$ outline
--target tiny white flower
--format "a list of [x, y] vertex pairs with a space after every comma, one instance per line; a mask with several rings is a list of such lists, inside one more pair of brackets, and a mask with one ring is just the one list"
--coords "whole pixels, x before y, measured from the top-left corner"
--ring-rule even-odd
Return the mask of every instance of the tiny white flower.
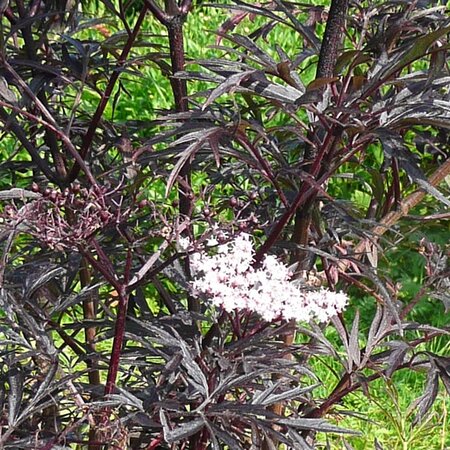
[[206, 246], [209, 247], [213, 247], [218, 245], [219, 243], [216, 238], [212, 237], [213, 238], [209, 238], [206, 242]]
[[190, 241], [189, 237], [184, 237], [180, 236], [178, 239], [178, 247], [180, 251], [187, 251], [191, 245], [191, 241]]

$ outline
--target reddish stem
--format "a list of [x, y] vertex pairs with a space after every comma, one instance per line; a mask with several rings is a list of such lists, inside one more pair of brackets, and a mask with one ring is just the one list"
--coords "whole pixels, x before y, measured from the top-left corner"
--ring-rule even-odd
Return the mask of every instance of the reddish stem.
[[288, 202], [283, 191], [279, 185], [271, 168], [269, 164], [264, 158], [259, 150], [256, 146], [249, 142], [247, 138], [244, 133], [239, 133], [237, 137], [239, 142], [249, 153], [253, 155], [260, 164], [263, 169], [265, 174], [276, 190], [279, 197], [284, 206], [288, 208]]
[[129, 296], [126, 291], [126, 287], [129, 281], [131, 269], [132, 257], [131, 250], [128, 250], [123, 284], [119, 290], [118, 289], [119, 299], [118, 312], [116, 320], [113, 347], [111, 353], [109, 369], [105, 389], [105, 396], [111, 394], [114, 390], [117, 378], [124, 339], [127, 312], [128, 308]]
[[162, 441], [162, 438], [158, 437], [158, 438], [152, 440], [148, 446], [146, 450], [153, 450], [158, 448]]
[[[130, 34], [117, 63], [118, 66], [111, 76], [101, 99], [99, 103], [86, 133], [83, 138], [82, 146], [79, 153], [80, 153], [81, 158], [86, 159], [88, 155], [98, 125], [103, 114], [116, 83], [122, 71], [120, 70], [124, 64], [131, 50], [139, 32], [147, 11], [147, 6], [145, 3], [144, 5], [134, 27], [132, 34]], [[68, 183], [69, 183], [76, 179], [82, 166], [76, 161], [68, 177]]]
[[124, 288], [119, 293], [119, 299], [118, 312], [116, 320], [114, 338], [106, 384], [104, 392], [105, 396], [111, 394], [114, 390], [116, 383], [124, 338], [129, 297]]

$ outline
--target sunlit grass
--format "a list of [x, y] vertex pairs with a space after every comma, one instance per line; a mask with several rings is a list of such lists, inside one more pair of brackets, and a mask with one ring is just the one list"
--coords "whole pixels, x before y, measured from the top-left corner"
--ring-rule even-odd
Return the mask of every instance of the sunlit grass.
[[[412, 423], [416, 413], [414, 403], [423, 393], [425, 381], [425, 373], [408, 371], [397, 372], [390, 381], [383, 377], [369, 384], [365, 393], [361, 389], [350, 394], [332, 410], [327, 419], [343, 428], [360, 431], [360, 436], [327, 436], [332, 450], [346, 450], [344, 439], [356, 450], [363, 450], [373, 447], [376, 438], [383, 448], [388, 449], [415, 450], [444, 449], [448, 448], [450, 436], [448, 432], [448, 410], [450, 406], [450, 399], [443, 386], [431, 410], [421, 423], [413, 428]], [[319, 398], [326, 398], [339, 381], [330, 369], [330, 365], [339, 373], [340, 368], [332, 361], [326, 359], [326, 364], [316, 359], [311, 364], [323, 385], [316, 392]], [[325, 448], [326, 437], [318, 437], [317, 449]]]

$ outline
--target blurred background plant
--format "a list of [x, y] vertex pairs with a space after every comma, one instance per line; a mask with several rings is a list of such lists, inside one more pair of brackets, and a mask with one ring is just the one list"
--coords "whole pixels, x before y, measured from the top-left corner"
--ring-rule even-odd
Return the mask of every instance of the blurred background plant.
[[[212, 5], [189, 1], [48, 2], [5, 1], [1, 9], [0, 120], [2, 124], [0, 180], [2, 260], [0, 265], [2, 446], [6, 448], [178, 448], [182, 449], [367, 448], [447, 448], [450, 380], [448, 352], [449, 264], [449, 144], [446, 131], [449, 127], [448, 6], [440, 1], [312, 2], [222, 2]], [[192, 274], [188, 254], [201, 251], [208, 240], [227, 243], [243, 232], [251, 235], [256, 248], [255, 267], [270, 253], [293, 268], [298, 286], [347, 291], [351, 299], [347, 309], [324, 325], [265, 320], [244, 310], [227, 311], [191, 294]], [[187, 239], [193, 244], [188, 250], [179, 244]]]

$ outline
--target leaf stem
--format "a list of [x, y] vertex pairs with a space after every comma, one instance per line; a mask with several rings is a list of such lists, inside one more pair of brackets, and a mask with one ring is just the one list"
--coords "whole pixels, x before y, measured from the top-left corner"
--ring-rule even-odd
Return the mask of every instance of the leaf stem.
[[[107, 85], [87, 130], [83, 138], [82, 145], [79, 153], [82, 159], [87, 159], [91, 145], [95, 135], [96, 130], [118, 79], [122, 72], [121, 69], [124, 65], [140, 30], [147, 11], [147, 5], [145, 4], [142, 8], [135, 25], [132, 33], [128, 38], [118, 60], [116, 69], [112, 74]], [[82, 168], [78, 161], [76, 161], [68, 176], [68, 183], [74, 181]]]

